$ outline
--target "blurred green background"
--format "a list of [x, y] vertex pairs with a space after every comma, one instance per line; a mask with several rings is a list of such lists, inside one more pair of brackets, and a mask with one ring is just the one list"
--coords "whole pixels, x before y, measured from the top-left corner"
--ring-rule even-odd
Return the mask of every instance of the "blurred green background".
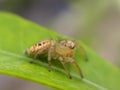
[[[31, 21], [35, 22], [52, 30], [54, 30], [64, 35], [79, 39], [83, 41], [85, 43], [97, 53], [102, 57], [118, 67], [120, 66], [120, 60], [119, 62], [120, 56], [120, 1], [118, 0], [0, 0], [0, 10], [2, 11], [6, 11], [14, 13], [27, 19]], [[41, 86], [35, 83], [18, 79], [11, 77], [0, 75], [0, 90], [40, 90], [40, 88], [45, 90], [52, 89], [42, 85]]]

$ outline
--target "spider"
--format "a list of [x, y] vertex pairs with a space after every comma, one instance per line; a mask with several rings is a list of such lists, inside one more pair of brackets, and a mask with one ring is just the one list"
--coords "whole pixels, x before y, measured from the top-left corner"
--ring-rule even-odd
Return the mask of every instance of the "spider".
[[64, 64], [67, 63], [67, 62], [72, 64], [73, 67], [77, 70], [81, 77], [82, 79], [83, 77], [83, 76], [82, 72], [80, 68], [76, 62], [73, 58], [74, 48], [75, 48], [77, 44], [75, 41], [64, 39], [54, 40], [50, 39], [52, 40], [47, 39], [49, 40], [44, 40], [37, 43], [28, 48], [25, 52], [25, 54], [30, 55], [28, 56], [33, 56], [35, 58], [40, 55], [42, 54], [46, 54], [48, 59], [48, 63], [49, 71], [51, 71], [51, 61], [52, 59], [59, 60], [60, 62], [63, 66], [65, 70], [69, 77], [69, 78], [73, 78], [72, 77], [67, 66]]

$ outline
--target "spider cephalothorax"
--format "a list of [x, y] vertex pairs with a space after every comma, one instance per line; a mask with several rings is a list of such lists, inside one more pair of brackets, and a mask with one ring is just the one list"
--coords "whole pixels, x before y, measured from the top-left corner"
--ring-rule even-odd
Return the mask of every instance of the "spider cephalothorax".
[[66, 47], [70, 47], [68, 48], [74, 49], [75, 45], [75, 43], [73, 41], [69, 40], [61, 40], [59, 44], [65, 46]]
[[70, 73], [66, 65], [64, 64], [68, 62], [72, 64], [72, 65], [79, 73], [82, 78], [83, 78], [83, 75], [80, 69], [80, 68], [76, 62], [73, 58], [74, 49], [76, 45], [74, 41], [70, 40], [66, 40], [62, 39], [64, 40], [44, 40], [33, 45], [27, 49], [25, 53], [30, 56], [33, 56], [35, 58], [40, 55], [43, 54], [47, 54], [48, 58], [49, 71], [50, 69], [51, 71], [51, 60], [52, 58], [56, 60], [59, 60], [63, 66], [65, 70], [71, 79], [71, 77]]

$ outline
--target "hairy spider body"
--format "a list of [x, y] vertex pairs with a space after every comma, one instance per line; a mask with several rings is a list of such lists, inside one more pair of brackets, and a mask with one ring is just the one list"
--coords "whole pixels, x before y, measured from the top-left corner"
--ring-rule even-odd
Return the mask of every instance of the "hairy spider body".
[[35, 58], [40, 55], [43, 54], [47, 54], [48, 56], [48, 60], [49, 70], [51, 70], [51, 60], [52, 58], [56, 60], [59, 60], [63, 66], [65, 70], [69, 77], [70, 79], [71, 77], [70, 73], [69, 71], [66, 65], [64, 64], [67, 63], [67, 62], [72, 64], [72, 65], [79, 73], [82, 79], [83, 77], [83, 75], [80, 68], [73, 58], [74, 49], [75, 47], [75, 43], [73, 41], [69, 40], [44, 40], [42, 41], [37, 43], [28, 48], [25, 53], [30, 56], [33, 56]]

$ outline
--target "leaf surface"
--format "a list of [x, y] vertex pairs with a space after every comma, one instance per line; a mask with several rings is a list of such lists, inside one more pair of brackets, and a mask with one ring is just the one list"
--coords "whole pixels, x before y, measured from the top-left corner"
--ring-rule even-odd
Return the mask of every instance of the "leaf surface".
[[[47, 29], [32, 22], [26, 20], [16, 15], [10, 14], [11, 13], [0, 12], [0, 73], [17, 77], [43, 84], [60, 89], [69, 90], [120, 90], [120, 85], [119, 87], [120, 79], [120, 70], [117, 68], [113, 66], [103, 59], [98, 56], [94, 52], [81, 42], [82, 47], [84, 48], [86, 52], [88, 57], [88, 61], [85, 61], [81, 54], [81, 52], [77, 49], [75, 52], [75, 59], [81, 68], [85, 78], [81, 79], [78, 73], [76, 73], [72, 66], [68, 66], [70, 67], [73, 78], [71, 79], [68, 78], [65, 73], [64, 70], [56, 65], [53, 65], [52, 71], [50, 73], [48, 70], [48, 65], [45, 61], [46, 61], [46, 59], [42, 60], [34, 60], [24, 55], [24, 50], [30, 46], [31, 45], [41, 40], [50, 38], [54, 39], [59, 36], [63, 37], [63, 36], [59, 34]], [[30, 64], [30, 61], [35, 61], [35, 63]]]

